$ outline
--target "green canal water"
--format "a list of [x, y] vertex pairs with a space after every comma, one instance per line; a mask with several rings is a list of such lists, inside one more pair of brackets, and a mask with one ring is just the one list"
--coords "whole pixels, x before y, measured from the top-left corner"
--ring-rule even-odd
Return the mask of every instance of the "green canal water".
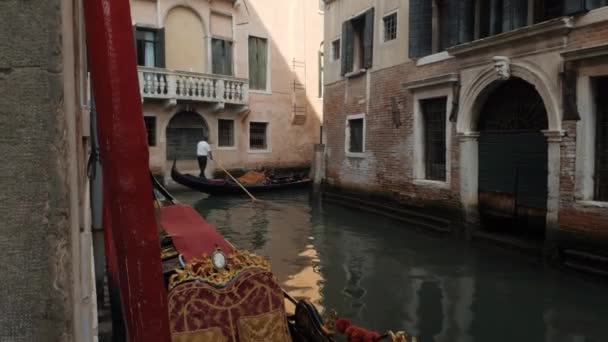
[[556, 272], [535, 261], [512, 252], [469, 245], [449, 238], [442, 238], [418, 232], [400, 222], [316, 200], [305, 191], [261, 195], [266, 204], [252, 204], [244, 197], [213, 197], [193, 192], [176, 192], [179, 200], [192, 205], [228, 239], [239, 248], [251, 250], [270, 259], [274, 272], [283, 286], [294, 296], [311, 300], [320, 309], [334, 309], [342, 316], [350, 318], [355, 324], [379, 331], [404, 329], [419, 337], [419, 341], [451, 341], [509, 342], [518, 341], [575, 342], [608, 341], [608, 284], [581, 278], [575, 274]]

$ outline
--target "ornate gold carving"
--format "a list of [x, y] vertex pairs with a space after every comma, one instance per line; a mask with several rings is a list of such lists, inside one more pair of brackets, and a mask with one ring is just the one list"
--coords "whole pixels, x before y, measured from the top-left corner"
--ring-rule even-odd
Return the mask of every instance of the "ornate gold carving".
[[219, 270], [214, 267], [211, 258], [204, 255], [202, 259], [194, 259], [187, 263], [183, 269], [176, 269], [176, 274], [171, 276], [169, 284], [169, 290], [182, 283], [192, 281], [198, 281], [221, 287], [224, 286], [244, 270], [252, 268], [259, 268], [271, 271], [270, 265], [267, 260], [262, 257], [244, 250], [236, 250], [227, 257], [227, 264], [225, 268]]
[[163, 260], [175, 257], [179, 254], [173, 246], [171, 246], [161, 250], [161, 259]]
[[411, 337], [407, 332], [401, 331], [394, 333], [390, 330], [387, 334], [391, 342], [417, 342], [417, 338], [415, 337]]

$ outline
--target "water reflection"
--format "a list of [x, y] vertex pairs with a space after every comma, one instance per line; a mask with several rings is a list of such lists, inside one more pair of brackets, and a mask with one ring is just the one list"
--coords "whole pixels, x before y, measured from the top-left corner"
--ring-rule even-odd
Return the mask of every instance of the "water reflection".
[[297, 298], [307, 298], [320, 308], [331, 308], [352, 319], [357, 324], [380, 331], [405, 329], [426, 341], [529, 341], [586, 342], [606, 340], [608, 311], [608, 292], [606, 286], [548, 270], [541, 265], [512, 253], [493, 249], [472, 249], [457, 241], [429, 236], [415, 232], [402, 224], [376, 216], [310, 200], [306, 192], [275, 194], [263, 197], [272, 205], [253, 205], [245, 198], [209, 198], [193, 193], [177, 194], [184, 202], [191, 203], [236, 246], [252, 250], [269, 258], [278, 279], [288, 292]]

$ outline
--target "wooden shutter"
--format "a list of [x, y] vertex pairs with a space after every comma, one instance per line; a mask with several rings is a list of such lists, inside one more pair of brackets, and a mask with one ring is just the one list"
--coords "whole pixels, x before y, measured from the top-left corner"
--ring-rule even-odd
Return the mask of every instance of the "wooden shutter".
[[527, 0], [503, 0], [503, 32], [507, 32], [527, 25], [527, 20], [528, 4]]
[[503, 10], [501, 0], [490, 0], [490, 21], [489, 34], [490, 36], [498, 34], [502, 32], [502, 26]]
[[225, 74], [225, 69], [224, 65], [225, 63], [223, 51], [224, 45], [223, 40], [217, 39], [212, 39], [212, 74]]
[[155, 54], [156, 66], [159, 68], [165, 68], [165, 28], [161, 28], [156, 31], [156, 39], [155, 50], [156, 48]]
[[351, 21], [347, 21], [343, 23], [342, 31], [342, 35], [341, 68], [341, 75], [345, 75], [347, 73], [352, 71], [354, 56], [354, 29]]
[[570, 63], [566, 63], [566, 67], [563, 74], [562, 85], [562, 93], [564, 113], [563, 114], [563, 120], [580, 120], [580, 117], [577, 106], [577, 70], [570, 65]]
[[225, 64], [225, 68], [226, 74], [232, 76], [233, 74], [233, 43], [230, 41], [224, 41]]
[[364, 52], [363, 63], [363, 67], [367, 69], [371, 69], [373, 64], [373, 47], [374, 25], [374, 8], [372, 8], [365, 13], [365, 20], [363, 40]]
[[409, 58], [417, 58], [432, 54], [432, 0], [410, 0], [409, 17], [409, 21], [410, 25], [409, 30]]
[[257, 67], [258, 69], [257, 60], [257, 46], [255, 37], [249, 37], [248, 57], [249, 71], [249, 83], [251, 89], [258, 89], [258, 81], [257, 74], [258, 76]]
[[576, 14], [582, 12], [586, 10], [586, 0], [564, 0], [564, 14], [567, 15], [571, 15]]
[[475, 4], [474, 0], [462, 0], [460, 1], [455, 1], [459, 4], [458, 11], [458, 37], [457, 44], [465, 43], [474, 40], [475, 14]]
[[263, 90], [267, 90], [267, 67], [268, 69], [267, 60], [268, 45], [266, 39], [256, 38], [257, 42], [258, 68], [258, 81], [259, 89]]

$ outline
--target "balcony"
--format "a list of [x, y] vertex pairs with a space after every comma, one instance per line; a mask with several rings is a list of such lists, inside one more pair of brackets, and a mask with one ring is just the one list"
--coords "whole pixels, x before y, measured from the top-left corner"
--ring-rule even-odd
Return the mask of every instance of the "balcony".
[[247, 105], [249, 100], [249, 87], [248, 80], [228, 76], [178, 71], [140, 66], [138, 69], [138, 76], [142, 101], [148, 99], [165, 100], [175, 105], [178, 101], [195, 101], [221, 104]]

